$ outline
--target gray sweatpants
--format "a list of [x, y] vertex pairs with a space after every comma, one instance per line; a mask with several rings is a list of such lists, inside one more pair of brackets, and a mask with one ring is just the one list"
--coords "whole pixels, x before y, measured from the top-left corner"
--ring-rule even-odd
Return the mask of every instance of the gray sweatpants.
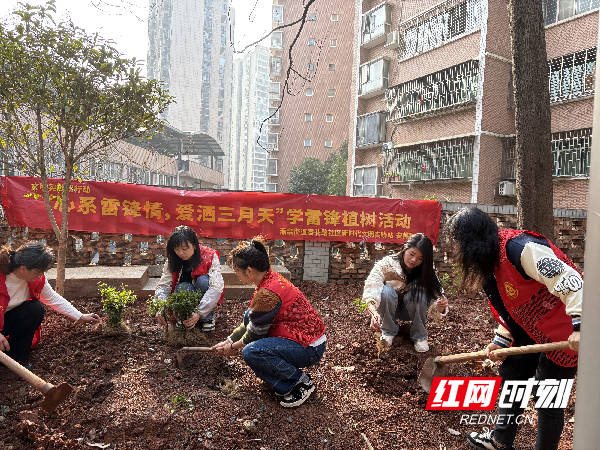
[[381, 297], [381, 302], [377, 311], [380, 315], [382, 320], [382, 335], [396, 336], [399, 330], [399, 326], [396, 320], [411, 321], [410, 338], [414, 341], [423, 341], [427, 339], [426, 321], [430, 300], [426, 292], [420, 290], [413, 299], [413, 290], [406, 292], [400, 302], [396, 291], [389, 286], [384, 285]]

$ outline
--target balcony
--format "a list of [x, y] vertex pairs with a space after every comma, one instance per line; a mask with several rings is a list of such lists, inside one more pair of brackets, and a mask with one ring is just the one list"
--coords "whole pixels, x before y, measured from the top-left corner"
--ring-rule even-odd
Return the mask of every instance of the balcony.
[[269, 100], [279, 101], [281, 100], [280, 87], [281, 82], [270, 82], [269, 85]]
[[382, 58], [377, 60], [369, 62], [360, 66], [359, 73], [359, 98], [369, 98], [384, 94], [388, 87], [389, 61]]
[[471, 178], [473, 173], [473, 160], [474, 136], [398, 148], [384, 150], [384, 163], [383, 168], [385, 182], [397, 181], [401, 182], [442, 180]]
[[478, 85], [478, 60], [471, 60], [443, 70], [397, 85], [386, 90], [385, 95], [388, 108], [389, 120], [395, 123], [402, 123], [412, 120], [433, 115], [451, 109], [456, 109], [471, 105], [475, 105]]
[[278, 151], [278, 138], [279, 134], [277, 133], [268, 133], [267, 149], [270, 151]]
[[596, 63], [596, 59], [597, 47], [587, 49], [555, 58], [548, 61], [550, 97], [550, 102], [557, 102], [586, 97], [593, 95], [595, 91]]
[[271, 35], [271, 49], [278, 50], [282, 50], [282, 48], [283, 32], [273, 32]]
[[372, 147], [382, 144], [386, 138], [386, 114], [383, 110], [377, 112], [357, 117], [356, 143], [356, 147]]
[[283, 75], [282, 74], [282, 69], [283, 57], [271, 56], [270, 59], [270, 75], [279, 76]]
[[391, 30], [391, 5], [383, 3], [362, 15], [361, 34], [361, 44], [362, 48], [372, 48], [386, 42], [386, 36]]
[[264, 173], [268, 176], [278, 176], [278, 159], [276, 158], [267, 158], [266, 172]]
[[268, 124], [272, 126], [278, 126], [280, 125], [279, 116], [279, 108], [269, 108], [269, 115]]
[[[590, 128], [553, 133], [551, 144], [552, 148], [553, 172], [553, 177], [589, 177], [590, 173], [590, 162], [592, 138], [592, 129]], [[516, 138], [509, 138], [504, 141], [501, 171], [501, 177], [505, 180], [512, 180], [516, 179], [516, 169], [517, 163], [516, 142]]]
[[448, 0], [404, 22], [399, 24], [399, 59], [404, 60], [433, 49], [480, 29], [482, 20], [483, 6], [483, 0]]

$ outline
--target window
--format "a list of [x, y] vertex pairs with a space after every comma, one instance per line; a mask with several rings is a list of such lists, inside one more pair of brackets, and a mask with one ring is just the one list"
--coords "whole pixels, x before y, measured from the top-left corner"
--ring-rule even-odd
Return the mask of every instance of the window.
[[376, 112], [357, 117], [356, 144], [357, 147], [381, 143], [385, 141], [386, 133], [386, 112], [382, 111]]
[[331, 148], [332, 146], [332, 140], [326, 140], [325, 143], [325, 147], [327, 148]]
[[272, 22], [275, 23], [280, 24], [278, 23], [283, 23], [283, 6], [273, 6], [272, 9]]
[[277, 192], [277, 183], [266, 183], [266, 187], [265, 192]]
[[308, 41], [308, 46], [314, 46], [316, 45], [316, 41], [315, 38], [309, 38]]
[[314, 64], [310, 63], [308, 65], [308, 71], [314, 71]]
[[380, 171], [378, 166], [364, 166], [355, 168], [354, 187], [354, 196], [373, 196], [377, 195], [380, 187], [378, 181], [382, 177], [378, 176]]
[[376, 45], [380, 41], [374, 41], [378, 38], [386, 39], [384, 38], [391, 30], [391, 5], [385, 3], [365, 13], [362, 17], [361, 35], [362, 37], [362, 45], [372, 42], [372, 46]]
[[594, 47], [582, 51], [561, 56], [548, 61], [549, 68], [550, 90], [550, 94], [551, 102], [565, 100], [590, 95], [594, 92], [595, 87], [596, 57], [597, 49]]
[[330, 39], [330, 47], [337, 47], [337, 39]]
[[224, 67], [225, 65], [225, 58], [220, 58], [219, 62], [220, 66]]
[[335, 71], [335, 64], [329, 64], [329, 71]]
[[328, 97], [335, 97], [335, 89], [328, 89]]
[[338, 14], [332, 14], [331, 17], [331, 21], [333, 22], [337, 22], [338, 20]]
[[273, 75], [281, 75], [282, 71], [282, 59], [281, 57], [271, 56], [270, 59], [270, 73]]
[[599, 7], [600, 7], [600, 0], [543, 0], [543, 9], [546, 26], [552, 24], [558, 21], [565, 20], [571, 17], [588, 12]]
[[313, 96], [313, 94], [314, 92], [312, 88], [308, 88], [307, 90], [306, 88], [306, 96]]
[[278, 49], [282, 49], [282, 37], [283, 32], [273, 32], [271, 35], [271, 48]]
[[280, 94], [280, 82], [269, 82], [269, 99], [272, 100], [279, 100], [281, 99]]
[[327, 114], [326, 117], [326, 122], [333, 122], [333, 115], [331, 114]]
[[312, 120], [312, 114], [310, 113], [305, 113], [305, 121], [307, 122], [311, 122]]
[[381, 92], [382, 93], [388, 86], [388, 77], [389, 61], [384, 59], [380, 59], [375, 61], [364, 64], [360, 67], [359, 77], [360, 81], [359, 96], [368, 94], [377, 95]]
[[279, 108], [269, 108], [269, 119], [268, 121], [269, 125], [279, 125]]
[[309, 15], [309, 21], [316, 21], [317, 19], [317, 15], [316, 13], [312, 13], [310, 14]]
[[311, 145], [311, 140], [304, 140], [304, 146], [306, 147], [310, 147]]
[[268, 176], [278, 176], [278, 165], [277, 167], [278, 159], [276, 158], [267, 158], [266, 163], [267, 161], [265, 174]]
[[278, 149], [278, 133], [268, 133], [267, 148], [270, 150], [277, 151]]

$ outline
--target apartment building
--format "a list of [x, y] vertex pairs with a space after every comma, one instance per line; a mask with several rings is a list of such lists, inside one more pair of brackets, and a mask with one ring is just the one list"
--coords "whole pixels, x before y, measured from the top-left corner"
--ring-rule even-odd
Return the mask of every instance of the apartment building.
[[[352, 58], [354, 13], [354, 2], [323, 0], [311, 5], [307, 12], [307, 19], [299, 35], [300, 23], [273, 32], [271, 36], [271, 46], [269, 100], [270, 98], [267, 171], [268, 179], [266, 190], [272, 192], [287, 192], [290, 170], [309, 157], [317, 158], [324, 162], [348, 137], [349, 125], [352, 119], [350, 106], [354, 98], [349, 88], [352, 78]], [[303, 17], [305, 2], [286, 0], [274, 0], [272, 11], [273, 28], [294, 22]], [[293, 47], [290, 61], [290, 48], [293, 42]]]
[[[232, 111], [230, 154], [230, 176], [229, 189], [249, 191], [267, 191], [267, 143], [269, 131], [269, 126], [265, 121], [269, 115], [269, 70], [270, 50], [262, 46], [256, 46], [254, 50], [242, 58], [234, 60], [233, 75]], [[268, 160], [272, 164], [278, 160], [272, 158]]]
[[[515, 191], [516, 164], [514, 102], [512, 90], [510, 30], [506, 2], [483, 0], [459, 0], [406, 2], [399, 0], [357, 0], [354, 29], [353, 112], [348, 169], [348, 194], [359, 196], [385, 196], [393, 198], [421, 199], [434, 197], [440, 200], [489, 204], [516, 204]], [[600, 0], [543, 0], [546, 34], [552, 121], [552, 153], [554, 173], [554, 207], [559, 208], [586, 208], [588, 185], [597, 38]]]
[[[149, 23], [148, 27], [149, 43], [147, 67], [149, 79], [161, 80], [171, 95], [175, 97], [176, 103], [171, 104], [163, 116], [175, 128], [184, 132], [199, 132], [207, 134], [217, 141], [225, 153], [222, 164], [227, 185], [228, 179], [228, 160], [230, 135], [233, 52], [230, 43], [234, 25], [234, 10], [228, 7], [228, 0], [150, 0]], [[210, 167], [209, 157], [205, 155], [196, 155], [195, 162]]]

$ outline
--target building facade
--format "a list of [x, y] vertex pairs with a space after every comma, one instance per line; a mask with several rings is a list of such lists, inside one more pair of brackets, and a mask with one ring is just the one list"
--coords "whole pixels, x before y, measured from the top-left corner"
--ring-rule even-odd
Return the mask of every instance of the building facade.
[[265, 121], [269, 115], [269, 64], [270, 52], [268, 48], [257, 45], [254, 50], [242, 58], [234, 60], [233, 66], [232, 112], [230, 154], [230, 168], [229, 189], [249, 191], [267, 191], [267, 144], [269, 128]]
[[[514, 102], [511, 71], [512, 67], [509, 20], [506, 3], [486, 0], [460, 0], [405, 2], [398, 0], [357, 0], [354, 28], [353, 115], [349, 144], [348, 195], [417, 199], [434, 198], [444, 201], [489, 204], [516, 204], [515, 189], [516, 163]], [[587, 197], [596, 57], [599, 0], [544, 0], [552, 125], [552, 155], [554, 166], [554, 208], [587, 208]]]
[[[301, 24], [296, 24], [273, 32], [270, 39], [271, 47], [269, 97], [270, 101], [269, 118], [270, 131], [268, 137], [269, 158], [267, 162], [267, 190], [273, 192], [287, 192], [291, 168], [301, 165], [305, 158], [312, 157], [325, 161], [348, 137], [349, 125], [352, 119], [350, 108], [353, 97], [349, 88], [352, 78], [352, 58], [354, 11], [354, 2], [325, 0], [313, 3], [307, 12], [306, 21], [300, 31]], [[272, 11], [273, 28], [294, 22], [303, 17], [305, 2], [286, 0], [274, 0]]]
[[[230, 136], [231, 104], [231, 85], [233, 61], [233, 52], [229, 42], [233, 35], [234, 19], [234, 10], [228, 7], [227, 0], [163, 0], [159, 2], [150, 0], [150, 7], [148, 31], [149, 35], [148, 64], [148, 78], [161, 80], [177, 102], [170, 105], [164, 116], [173, 127], [184, 132], [197, 132], [206, 133], [217, 141], [225, 153], [224, 160], [216, 164], [223, 167], [226, 185], [228, 178], [228, 160]], [[201, 165], [210, 166], [208, 156], [198, 155], [195, 159]]]

